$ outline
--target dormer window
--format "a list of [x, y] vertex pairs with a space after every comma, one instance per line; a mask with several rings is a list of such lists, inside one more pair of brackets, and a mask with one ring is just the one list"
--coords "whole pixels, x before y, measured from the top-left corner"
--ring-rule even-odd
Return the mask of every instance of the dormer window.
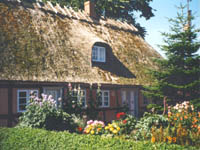
[[95, 46], [94, 47], [93, 45], [92, 52], [92, 61], [99, 62], [105, 62], [106, 60], [106, 55], [105, 52], [106, 54], [105, 47]]

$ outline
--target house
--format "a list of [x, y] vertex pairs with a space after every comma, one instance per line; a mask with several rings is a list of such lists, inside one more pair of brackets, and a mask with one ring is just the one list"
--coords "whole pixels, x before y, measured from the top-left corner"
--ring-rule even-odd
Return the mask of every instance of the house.
[[0, 84], [0, 126], [12, 126], [16, 124], [18, 115], [25, 110], [31, 91], [38, 95], [42, 93], [51, 94], [57, 101], [59, 97], [64, 97], [69, 83], [74, 87], [79, 85], [84, 93], [85, 105], [87, 105], [88, 101], [90, 87], [92, 87], [94, 100], [99, 83], [101, 86], [101, 104], [99, 110], [103, 120], [109, 121], [115, 119], [115, 115], [118, 109], [127, 103], [131, 114], [138, 116], [142, 113], [143, 108], [146, 104], [143, 100], [143, 96], [141, 92], [142, 86], [151, 83], [151, 79], [145, 72], [146, 68], [154, 68], [156, 67], [152, 60], [153, 57], [161, 57], [147, 42], [137, 34], [137, 29], [132, 25], [120, 21], [102, 17], [97, 19], [94, 12], [94, 4], [91, 2], [85, 2], [85, 11], [75, 11], [71, 8], [66, 7], [62, 7], [58, 4], [54, 5], [49, 2], [45, 3], [39, 2], [33, 3], [5, 0], [0, 2]]

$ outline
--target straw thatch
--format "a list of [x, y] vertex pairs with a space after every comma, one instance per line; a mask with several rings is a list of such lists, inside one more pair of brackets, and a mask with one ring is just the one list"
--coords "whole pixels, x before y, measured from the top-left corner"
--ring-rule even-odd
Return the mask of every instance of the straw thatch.
[[[75, 12], [72, 8], [62, 7], [58, 5], [53, 6], [50, 2], [44, 3], [27, 3], [2, 1], [4, 2], [0, 2], [0, 56], [0, 80], [21, 80], [44, 81], [69, 82], [100, 83], [123, 84], [142, 85], [150, 83], [151, 80], [145, 72], [146, 68], [154, 68], [155, 66], [152, 60], [153, 57], [160, 57], [160, 55], [146, 42], [139, 36], [137, 34], [137, 29], [133, 26], [126, 23], [111, 19], [101, 18], [98, 20], [94, 20], [82, 11]], [[92, 63], [91, 58], [92, 48], [94, 44], [106, 46], [107, 59], [106, 63]]]

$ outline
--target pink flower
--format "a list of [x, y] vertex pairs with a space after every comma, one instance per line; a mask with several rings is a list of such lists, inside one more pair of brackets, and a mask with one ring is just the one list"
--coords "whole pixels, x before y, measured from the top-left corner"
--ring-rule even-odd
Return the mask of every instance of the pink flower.
[[41, 108], [43, 104], [42, 103], [41, 101], [39, 104]]
[[93, 124], [93, 120], [88, 120], [90, 121], [87, 121], [88, 126], [89, 125]]

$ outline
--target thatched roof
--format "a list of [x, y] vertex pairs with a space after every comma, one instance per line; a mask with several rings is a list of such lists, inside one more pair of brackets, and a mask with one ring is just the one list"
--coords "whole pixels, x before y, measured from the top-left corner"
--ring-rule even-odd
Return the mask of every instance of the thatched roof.
[[[90, 18], [88, 15], [81, 11], [77, 12], [70, 8], [65, 7], [63, 8], [58, 5], [54, 6], [50, 3], [35, 3], [31, 4], [27, 3], [11, 2], [4, 2], [0, 2], [0, 46], [0, 80], [21, 80], [44, 81], [69, 82], [100, 83], [123, 84], [143, 85], [151, 82], [145, 71], [148, 68], [155, 67], [155, 66], [151, 58], [160, 56], [154, 49], [137, 34], [137, 29], [133, 26], [126, 23], [110, 19], [101, 18], [97, 21]], [[100, 64], [92, 63], [91, 58], [92, 52], [92, 48], [95, 44], [105, 45], [109, 58], [106, 64]]]

